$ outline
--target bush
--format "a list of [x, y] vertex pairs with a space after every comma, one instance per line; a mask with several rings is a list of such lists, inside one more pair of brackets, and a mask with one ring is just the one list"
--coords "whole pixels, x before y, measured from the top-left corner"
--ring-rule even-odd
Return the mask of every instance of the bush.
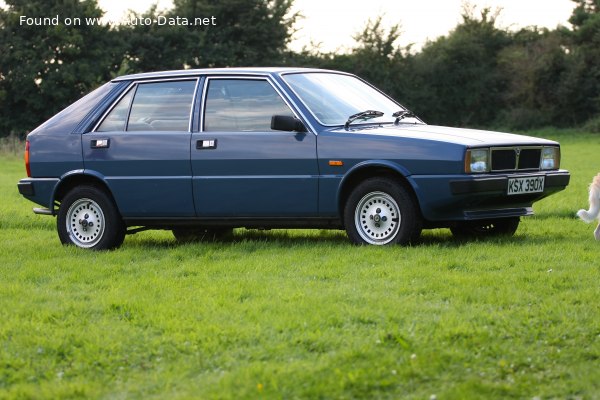
[[0, 137], [0, 155], [14, 155], [23, 154], [25, 147], [24, 140], [17, 135], [13, 134], [5, 137]]
[[548, 115], [540, 110], [522, 107], [518, 108], [515, 108], [503, 111], [499, 113], [500, 115], [496, 123], [497, 126], [503, 126], [510, 129], [527, 130], [543, 126], [551, 125]]
[[584, 124], [582, 128], [587, 132], [596, 133], [600, 133], [600, 115], [590, 119]]

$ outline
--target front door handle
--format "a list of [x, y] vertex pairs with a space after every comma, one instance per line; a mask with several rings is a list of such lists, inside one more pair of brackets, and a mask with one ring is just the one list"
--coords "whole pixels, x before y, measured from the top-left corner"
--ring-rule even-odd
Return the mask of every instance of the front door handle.
[[110, 139], [106, 138], [104, 139], [92, 139], [90, 143], [90, 147], [93, 149], [105, 148], [109, 148], [110, 146]]
[[216, 149], [217, 147], [217, 139], [205, 139], [203, 140], [197, 140], [196, 145], [196, 149], [200, 150], [211, 149]]

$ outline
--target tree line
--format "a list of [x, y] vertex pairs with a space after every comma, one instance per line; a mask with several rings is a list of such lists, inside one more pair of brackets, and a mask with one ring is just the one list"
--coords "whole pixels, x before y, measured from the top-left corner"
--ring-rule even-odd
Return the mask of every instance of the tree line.
[[[420, 50], [397, 45], [401, 32], [399, 24], [384, 30], [381, 18], [369, 22], [355, 37], [355, 45], [348, 53], [324, 52], [310, 47], [294, 53], [288, 47], [300, 16], [291, 12], [293, 0], [175, 0], [172, 9], [159, 12], [155, 5], [140, 15], [130, 15], [145, 20], [210, 17], [217, 25], [146, 24], [99, 25], [95, 24], [66, 25], [63, 18], [96, 19], [104, 14], [95, 0], [5, 0], [6, 6], [0, 10], [0, 136], [23, 135], [66, 106], [111, 78], [129, 73], [188, 68], [243, 66], [296, 66], [329, 68], [355, 73], [380, 88], [431, 124], [521, 130], [547, 126], [578, 127], [600, 132], [600, 0], [574, 0], [575, 6], [569, 21], [571, 26], [552, 29], [529, 27], [514, 31], [497, 27], [497, 13], [488, 8], [477, 11], [465, 6], [461, 22], [449, 33], [425, 44]], [[35, 24], [36, 18], [55, 18], [59, 23]]]

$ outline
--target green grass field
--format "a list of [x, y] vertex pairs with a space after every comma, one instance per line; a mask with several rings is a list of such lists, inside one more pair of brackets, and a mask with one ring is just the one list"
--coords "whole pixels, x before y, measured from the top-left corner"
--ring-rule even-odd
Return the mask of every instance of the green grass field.
[[562, 141], [562, 167], [572, 171], [569, 189], [534, 205], [536, 216], [523, 219], [515, 237], [465, 243], [454, 240], [448, 230], [424, 231], [422, 243], [412, 247], [358, 247], [351, 245], [342, 231], [236, 231], [233, 241], [178, 245], [169, 232], [151, 231], [128, 236], [120, 249], [109, 252], [94, 252], [60, 246], [53, 217], [33, 215], [33, 205], [18, 194], [15, 183], [26, 174], [21, 157], [5, 151], [0, 157], [0, 399], [59, 399], [72, 398], [115, 399], [256, 399], [260, 398], [357, 399], [600, 399], [600, 244], [593, 240], [594, 225], [582, 223], [573, 214], [587, 205], [587, 185], [599, 170], [600, 136], [547, 131], [536, 134]]

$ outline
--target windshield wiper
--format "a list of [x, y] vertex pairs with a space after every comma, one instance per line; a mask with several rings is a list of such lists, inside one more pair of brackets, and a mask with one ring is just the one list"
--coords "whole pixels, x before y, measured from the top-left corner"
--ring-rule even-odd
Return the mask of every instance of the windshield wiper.
[[348, 130], [351, 123], [356, 120], [366, 120], [383, 116], [384, 114], [383, 112], [379, 111], [372, 110], [368, 110], [366, 111], [360, 112], [352, 115], [349, 117], [344, 126], [345, 130]]
[[393, 124], [398, 125], [401, 120], [405, 118], [417, 118], [415, 114], [409, 110], [401, 110], [399, 111], [395, 112], [391, 115], [396, 118], [395, 123]]

